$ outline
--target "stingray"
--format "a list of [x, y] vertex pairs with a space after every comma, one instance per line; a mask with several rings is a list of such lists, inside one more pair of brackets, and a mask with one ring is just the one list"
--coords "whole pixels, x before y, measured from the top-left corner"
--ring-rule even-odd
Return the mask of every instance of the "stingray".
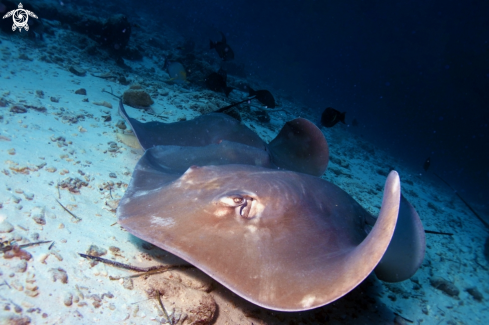
[[129, 117], [121, 101], [119, 101], [119, 112], [131, 127], [143, 149], [146, 150], [155, 146], [166, 145], [201, 147], [226, 141], [243, 144], [266, 152], [275, 166], [286, 169], [318, 176], [322, 175], [327, 168], [329, 153], [328, 145], [321, 131], [311, 122], [302, 118], [298, 118], [286, 123], [278, 134], [268, 145], [254, 132], [234, 118], [222, 113], [213, 113], [200, 116], [191, 120], [171, 123], [166, 123], [153, 121], [145, 123]]
[[241, 297], [259, 306], [280, 311], [298, 311], [311, 309], [330, 303], [351, 291], [373, 271], [382, 281], [395, 282], [406, 280], [416, 272], [424, 257], [425, 241], [423, 228], [417, 212], [400, 193], [400, 182], [397, 172], [392, 171], [386, 181], [381, 210], [376, 220], [349, 195], [338, 187], [318, 177], [323, 174], [328, 162], [328, 146], [323, 134], [309, 121], [300, 118], [287, 122], [274, 140], [267, 144], [248, 128], [224, 114], [208, 114], [190, 121], [171, 123], [150, 122], [143, 123], [129, 117], [121, 102], [119, 110], [133, 129], [145, 152], [136, 166], [129, 186], [120, 202], [117, 212], [118, 222], [132, 234], [178, 256], [197, 267]]
[[238, 295], [259, 306], [278, 311], [302, 311], [325, 305], [343, 296], [353, 289], [374, 270], [379, 279], [390, 282], [404, 281], [414, 274], [423, 260], [425, 244], [423, 228], [415, 209], [400, 195], [400, 182], [397, 172], [392, 171], [386, 180], [382, 205], [378, 218], [374, 218], [349, 195], [338, 187], [318, 177], [297, 172], [278, 169], [265, 151], [245, 144], [224, 141], [202, 147], [182, 146], [156, 146], [147, 150], [136, 166], [129, 186], [117, 210], [118, 222], [133, 235], [151, 243], [189, 262]]

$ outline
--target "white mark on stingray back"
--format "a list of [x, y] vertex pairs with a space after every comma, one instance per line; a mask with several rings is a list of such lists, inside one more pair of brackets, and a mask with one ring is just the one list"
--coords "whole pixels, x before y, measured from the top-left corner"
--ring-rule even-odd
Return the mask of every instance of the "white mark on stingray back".
[[313, 295], [309, 295], [311, 294], [304, 296], [302, 300], [301, 299], [301, 304], [304, 308], [308, 308], [311, 307], [316, 299], [317, 298]]
[[164, 218], [156, 216], [151, 216], [151, 220], [150, 221], [152, 225], [168, 228], [170, 228], [174, 226], [175, 224], [175, 222], [173, 218]]

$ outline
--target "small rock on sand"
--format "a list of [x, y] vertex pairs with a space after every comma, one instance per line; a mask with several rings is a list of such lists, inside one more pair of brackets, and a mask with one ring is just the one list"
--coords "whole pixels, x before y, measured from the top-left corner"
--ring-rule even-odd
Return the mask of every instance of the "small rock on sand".
[[77, 66], [71, 66], [69, 69], [70, 72], [78, 76], [85, 76], [87, 71]]
[[430, 278], [430, 282], [433, 287], [442, 291], [448, 295], [453, 297], [457, 297], [459, 295], [460, 291], [454, 284], [445, 279], [441, 277], [440, 277], [435, 276]]
[[129, 89], [123, 93], [123, 103], [136, 108], [141, 107], [148, 107], [154, 103], [150, 96], [146, 91], [138, 89]]
[[0, 233], [9, 233], [13, 231], [14, 229], [13, 225], [7, 221], [4, 221], [0, 223]]
[[81, 88], [77, 90], [76, 89], [75, 94], [83, 95], [86, 95], [87, 94], [86, 89], [82, 88]]

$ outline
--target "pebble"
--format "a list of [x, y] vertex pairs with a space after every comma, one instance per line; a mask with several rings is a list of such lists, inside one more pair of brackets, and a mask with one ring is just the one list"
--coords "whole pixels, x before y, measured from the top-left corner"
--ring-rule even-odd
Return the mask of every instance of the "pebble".
[[124, 278], [122, 284], [125, 289], [132, 290], [134, 287], [133, 282], [131, 278]]
[[102, 106], [112, 109], [113, 105], [112, 107], [112, 104], [106, 101], [103, 101], [99, 102], [93, 102], [93, 104], [98, 106]]
[[90, 255], [99, 257], [104, 255], [107, 254], [107, 250], [103, 248], [101, 248], [95, 245], [91, 245], [87, 251], [87, 255]]
[[22, 273], [26, 271], [28, 263], [24, 260], [22, 260], [20, 261], [12, 267], [13, 271], [17, 273]]
[[68, 276], [65, 270], [61, 268], [53, 268], [48, 271], [52, 273], [52, 278], [54, 283], [55, 282], [58, 280], [62, 283], [66, 284], [67, 282], [68, 284]]
[[44, 253], [44, 254], [39, 255], [38, 260], [40, 262], [44, 264], [46, 264], [46, 259], [51, 255], [49, 254]]
[[116, 127], [117, 127], [122, 130], [125, 130], [127, 127], [124, 122], [125, 121], [119, 120], [116, 125]]
[[36, 96], [40, 98], [44, 98], [44, 92], [41, 90], [36, 90]]
[[70, 66], [69, 71], [74, 74], [78, 76], [85, 76], [87, 71], [77, 66]]
[[63, 299], [63, 302], [65, 306], [71, 306], [73, 303], [73, 296], [70, 292], [66, 293]]
[[479, 301], [479, 302], [483, 300], [483, 296], [480, 292], [476, 287], [472, 287], [465, 290], [477, 301]]
[[24, 286], [20, 284], [20, 282], [16, 279], [10, 282], [10, 286], [19, 291], [23, 291], [24, 290]]
[[44, 215], [40, 214], [36, 214], [32, 216], [33, 220], [38, 224], [41, 225], [45, 225], [46, 223], [46, 221]]
[[408, 322], [402, 317], [398, 315], [397, 314], [394, 320], [394, 324], [397, 325], [408, 325]]
[[442, 291], [448, 295], [452, 297], [456, 297], [459, 295], [460, 291], [454, 284], [443, 278], [441, 277], [435, 276], [430, 278], [430, 284], [435, 288]]
[[75, 94], [83, 95], [87, 95], [86, 89], [82, 88], [81, 88], [77, 90], [76, 89]]
[[36, 289], [36, 291], [29, 290], [25, 290], [25, 294], [31, 297], [37, 297], [35, 296], [39, 295], [39, 293]]
[[34, 196], [34, 194], [30, 193], [24, 193], [24, 197], [28, 200], [33, 200]]
[[14, 230], [14, 226], [10, 223], [7, 221], [2, 221], [4, 222], [0, 223], [0, 233], [9, 233], [13, 231]]
[[124, 92], [122, 98], [123, 96], [123, 103], [133, 107], [147, 107], [153, 104], [154, 102], [146, 91], [137, 89], [131, 89]]
[[25, 107], [17, 105], [15, 105], [10, 108], [10, 112], [17, 113], [26, 113], [27, 111], [27, 109]]
[[7, 314], [9, 315], [4, 315], [0, 316], [0, 324], [25, 324], [31, 324], [31, 320], [29, 317], [25, 316], [21, 316], [13, 314]]

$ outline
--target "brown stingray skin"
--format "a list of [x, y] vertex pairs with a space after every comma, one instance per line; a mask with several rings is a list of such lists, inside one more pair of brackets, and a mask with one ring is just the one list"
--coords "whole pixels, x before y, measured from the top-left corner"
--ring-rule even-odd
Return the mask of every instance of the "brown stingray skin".
[[195, 146], [205, 146], [209, 144], [217, 144], [224, 140], [240, 143], [265, 150], [266, 146], [265, 142], [255, 133], [235, 119], [225, 114], [219, 113], [208, 114], [197, 117], [191, 120], [171, 123], [153, 122], [144, 123], [128, 116], [121, 100], [119, 106], [119, 112], [125, 119], [131, 127], [144, 150], [160, 145]]
[[313, 123], [306, 119], [298, 118], [286, 123], [275, 139], [268, 144], [268, 149], [272, 157], [273, 163], [279, 167], [284, 169], [291, 170], [317, 176], [323, 175], [326, 170], [329, 159], [329, 148], [326, 140], [322, 132]]
[[[151, 170], [152, 182], [132, 182], [118, 209], [119, 223], [132, 234], [172, 253], [191, 263], [240, 296], [262, 307], [284, 311], [298, 311], [312, 309], [329, 303], [341, 297], [353, 289], [371, 273], [388, 247], [396, 224], [400, 197], [400, 184], [397, 172], [391, 172], [387, 178], [381, 212], [374, 227], [366, 238], [364, 228], [366, 211], [348, 194], [336, 186], [319, 178], [303, 174], [243, 165], [223, 165], [219, 166], [191, 167], [179, 178], [170, 181], [167, 174], [161, 173], [163, 185], [158, 185], [158, 171]], [[247, 219], [238, 214], [239, 209], [223, 205], [221, 197], [237, 196], [253, 198], [253, 207]], [[139, 174], [136, 169], [132, 180], [146, 177], [147, 170]]]
[[287, 122], [276, 137], [267, 145], [257, 134], [241, 123], [228, 115], [220, 113], [214, 113], [200, 116], [188, 121], [170, 123], [156, 122], [157, 121], [143, 123], [133, 118], [129, 117], [121, 101], [119, 101], [119, 112], [131, 127], [144, 151], [162, 145], [201, 147], [219, 144], [224, 141], [238, 143], [262, 150], [271, 156], [271, 163], [276, 167], [317, 176], [323, 175], [327, 167], [329, 156], [329, 150], [327, 142], [322, 132], [311, 122], [306, 119], [300, 118]]

